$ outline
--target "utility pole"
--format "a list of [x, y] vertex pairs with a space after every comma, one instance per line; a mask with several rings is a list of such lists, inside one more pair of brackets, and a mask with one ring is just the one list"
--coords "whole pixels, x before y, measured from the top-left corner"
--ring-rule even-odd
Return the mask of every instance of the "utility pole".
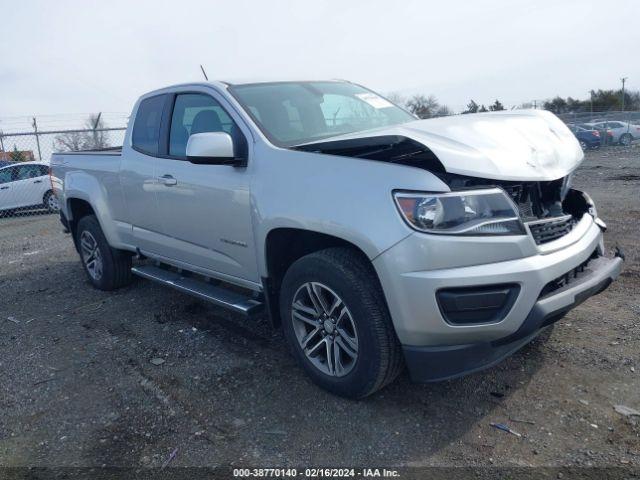
[[38, 155], [39, 161], [42, 161], [41, 154], [40, 144], [39, 139], [37, 124], [36, 119], [37, 118], [33, 117], [33, 126], [35, 133], [36, 141], [37, 145]]
[[625, 83], [628, 77], [623, 77], [621, 78], [622, 86], [622, 111], [624, 111], [625, 107]]
[[[99, 112], [97, 116], [93, 125], [93, 133], [92, 131], [93, 143], [94, 143], [93, 148], [98, 148], [98, 136], [97, 129], [99, 125], [101, 118], [102, 112]], [[99, 148], [103, 148], [101, 144]]]

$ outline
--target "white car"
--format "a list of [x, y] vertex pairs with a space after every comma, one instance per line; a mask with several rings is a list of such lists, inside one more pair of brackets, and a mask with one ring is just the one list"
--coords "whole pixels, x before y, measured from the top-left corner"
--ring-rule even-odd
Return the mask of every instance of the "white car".
[[53, 195], [49, 173], [49, 164], [34, 162], [24, 162], [14, 163], [2, 162], [0, 166], [0, 214], [5, 215], [15, 210], [29, 207], [44, 208], [51, 212], [57, 212], [59, 208], [57, 198]]

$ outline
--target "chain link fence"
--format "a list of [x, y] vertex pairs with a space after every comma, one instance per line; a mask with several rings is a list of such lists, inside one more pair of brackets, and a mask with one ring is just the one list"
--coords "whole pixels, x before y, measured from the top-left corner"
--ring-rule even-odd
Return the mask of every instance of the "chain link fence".
[[58, 203], [51, 190], [51, 182], [49, 176], [49, 167], [51, 155], [55, 152], [88, 150], [122, 145], [126, 127], [104, 128], [92, 128], [61, 130], [38, 130], [34, 120], [34, 131], [0, 132], [0, 218], [57, 213]]
[[613, 146], [628, 146], [640, 140], [640, 111], [612, 111], [598, 112], [588, 111], [582, 112], [561, 113], [557, 114], [569, 127], [576, 136], [585, 150]]
[[[97, 128], [87, 128], [47, 130], [39, 130], [34, 118], [31, 131], [0, 132], [0, 217], [10, 217], [57, 212], [58, 206], [55, 198], [51, 193], [49, 174], [49, 165], [51, 154], [55, 152], [89, 150], [121, 146], [123, 142], [126, 126], [106, 127], [100, 124], [100, 115], [96, 115], [91, 122]], [[621, 146], [640, 141], [640, 111], [608, 111], [604, 112], [561, 113], [557, 115], [569, 126], [585, 149]]]

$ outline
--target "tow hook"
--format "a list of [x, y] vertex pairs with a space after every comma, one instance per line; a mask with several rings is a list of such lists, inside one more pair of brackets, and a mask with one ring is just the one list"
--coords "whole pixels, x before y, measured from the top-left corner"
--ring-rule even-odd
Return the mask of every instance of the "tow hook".
[[614, 253], [615, 257], [619, 257], [620, 258], [624, 261], [626, 260], [625, 254], [621, 247], [617, 246], [616, 245]]

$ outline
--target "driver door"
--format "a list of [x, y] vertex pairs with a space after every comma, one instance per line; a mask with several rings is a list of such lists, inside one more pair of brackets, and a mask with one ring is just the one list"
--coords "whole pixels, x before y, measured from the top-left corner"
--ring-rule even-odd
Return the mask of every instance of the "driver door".
[[175, 95], [169, 130], [168, 155], [156, 159], [156, 177], [166, 179], [156, 190], [163, 237], [162, 255], [183, 264], [199, 267], [218, 274], [255, 283], [259, 283], [251, 218], [249, 182], [250, 176], [246, 168], [240, 168], [227, 165], [200, 165], [189, 162], [186, 157], [186, 147], [189, 136], [196, 133], [211, 132], [225, 132], [231, 134], [236, 149], [247, 146], [246, 136], [216, 98], [206, 92], [186, 92]]

